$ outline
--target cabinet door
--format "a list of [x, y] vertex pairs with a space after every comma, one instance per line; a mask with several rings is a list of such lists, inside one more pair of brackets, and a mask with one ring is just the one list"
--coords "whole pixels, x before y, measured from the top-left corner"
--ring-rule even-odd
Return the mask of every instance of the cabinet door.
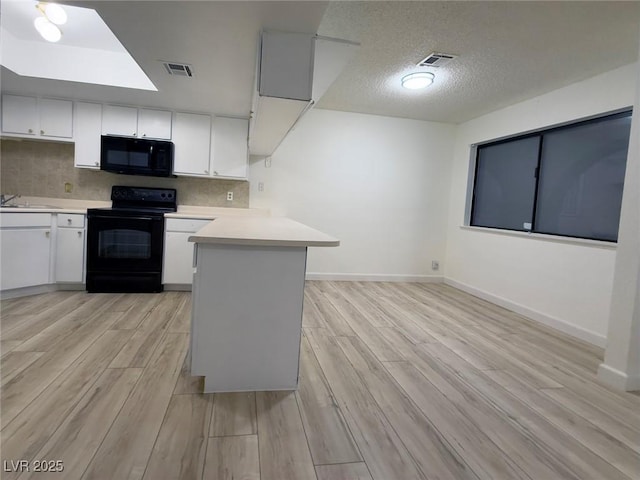
[[74, 116], [74, 132], [75, 142], [74, 163], [76, 167], [100, 169], [100, 156], [102, 125], [102, 105], [93, 103], [76, 102]]
[[112, 135], [129, 136], [133, 137], [137, 136], [137, 121], [138, 109], [133, 107], [128, 107], [108, 105], [104, 105], [103, 112], [102, 129], [103, 135]]
[[242, 119], [222, 117], [216, 117], [214, 121], [213, 138], [212, 170], [214, 176], [230, 177], [237, 178], [246, 179], [247, 175], [247, 163], [248, 155], [247, 151], [248, 135], [248, 120]]
[[39, 108], [39, 134], [43, 136], [69, 138], [73, 136], [72, 128], [73, 124], [72, 119], [72, 102], [67, 100], [47, 99], [39, 99], [38, 110]]
[[138, 137], [145, 138], [171, 140], [171, 112], [166, 111], [143, 109], [139, 109], [138, 114]]
[[207, 115], [192, 114], [185, 113], [176, 113], [174, 115], [172, 140], [175, 148], [174, 153], [174, 173], [177, 175], [209, 176], [210, 168], [209, 164], [210, 158], [211, 117]]
[[48, 284], [50, 272], [50, 252], [51, 248], [50, 229], [27, 229], [16, 228], [0, 230], [0, 253], [2, 260], [0, 268], [0, 289], [2, 290]]
[[193, 278], [193, 252], [194, 244], [188, 241], [189, 236], [193, 235], [193, 233], [185, 232], [166, 232], [165, 237], [165, 254], [163, 268], [163, 283], [168, 284], [192, 284]]
[[66, 228], [59, 228], [57, 232], [55, 272], [56, 282], [67, 282], [82, 283], [84, 275], [84, 263], [85, 233], [84, 229]]
[[36, 97], [29, 97], [10, 95], [2, 95], [2, 131], [6, 133], [17, 133], [31, 135], [36, 135], [38, 130], [37, 101]]

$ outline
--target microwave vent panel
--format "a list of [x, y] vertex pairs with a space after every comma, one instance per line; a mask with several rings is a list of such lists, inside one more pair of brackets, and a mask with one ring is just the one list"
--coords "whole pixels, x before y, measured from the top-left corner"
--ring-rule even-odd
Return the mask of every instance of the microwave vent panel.
[[193, 69], [191, 65], [174, 62], [162, 62], [165, 68], [170, 75], [180, 76], [187, 77], [193, 77]]
[[420, 67], [440, 67], [444, 65], [452, 60], [458, 56], [444, 53], [437, 53], [433, 52], [417, 64]]

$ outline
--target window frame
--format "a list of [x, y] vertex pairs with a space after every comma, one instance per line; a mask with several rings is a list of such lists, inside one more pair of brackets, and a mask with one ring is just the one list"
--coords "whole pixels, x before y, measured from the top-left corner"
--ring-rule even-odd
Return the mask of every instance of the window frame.
[[[609, 240], [598, 238], [545, 232], [536, 230], [536, 214], [538, 206], [538, 201], [540, 177], [540, 169], [542, 158], [544, 135], [549, 133], [598, 122], [609, 117], [633, 116], [633, 107], [629, 106], [614, 110], [564, 122], [545, 127], [539, 128], [486, 141], [471, 144], [467, 188], [467, 197], [465, 205], [464, 226], [473, 229], [485, 229], [497, 232], [503, 232], [516, 233], [528, 236], [534, 236], [538, 235], [548, 237], [583, 240], [590, 242], [602, 242], [606, 244], [617, 244], [617, 240]], [[531, 229], [513, 229], [502, 227], [496, 227], [476, 225], [472, 225], [475, 202], [476, 181], [478, 173], [478, 155], [480, 147], [492, 146], [537, 136], [539, 136], [538, 155], [535, 178], [535, 188], [533, 202]]]

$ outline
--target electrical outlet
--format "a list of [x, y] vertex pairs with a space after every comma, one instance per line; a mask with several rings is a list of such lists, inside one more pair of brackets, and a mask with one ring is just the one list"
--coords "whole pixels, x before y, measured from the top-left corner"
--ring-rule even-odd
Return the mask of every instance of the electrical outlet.
[[270, 168], [271, 166], [271, 157], [269, 156], [267, 157], [265, 157], [265, 168]]
[[436, 271], [439, 270], [439, 261], [433, 260], [432, 263], [432, 270]]
[[233, 201], [233, 192], [227, 192], [227, 201]]
[[73, 184], [69, 182], [65, 182], [64, 186], [65, 192], [66, 193], [72, 193], [73, 189]]

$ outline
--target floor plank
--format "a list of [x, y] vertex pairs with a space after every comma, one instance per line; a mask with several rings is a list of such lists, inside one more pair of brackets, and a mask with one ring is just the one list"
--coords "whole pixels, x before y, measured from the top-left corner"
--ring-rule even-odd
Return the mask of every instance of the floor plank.
[[[142, 373], [142, 369], [107, 369], [98, 379], [35, 457], [37, 459], [54, 459], [63, 463], [64, 469], [63, 473], [66, 478], [80, 478], [104, 438], [125, 401]], [[29, 474], [21, 476], [19, 480], [36, 479], [60, 479], [62, 475], [58, 472], [30, 472]]]
[[[208, 442], [206, 461], [204, 468], [203, 480], [259, 480], [267, 477], [261, 477], [260, 470], [258, 440], [256, 435], [248, 435], [246, 436], [218, 437], [209, 437]], [[281, 479], [288, 478], [298, 478], [296, 477], [281, 477]]]
[[1, 385], [3, 386], [21, 372], [30, 366], [34, 362], [44, 354], [44, 352], [32, 352], [12, 351], [3, 356], [0, 362], [1, 380]]
[[[5, 385], [1, 391], [2, 415], [1, 421], [3, 429], [12, 420], [50, 384], [66, 369], [75, 361], [100, 337], [108, 330], [114, 319], [114, 314], [105, 314], [93, 322], [85, 324], [58, 341], [53, 349], [47, 352]], [[125, 334], [127, 338], [131, 334]]]
[[255, 392], [237, 392], [233, 393], [217, 393], [213, 395], [213, 411], [211, 425], [209, 436], [249, 435], [257, 433], [256, 406], [256, 397]]
[[185, 480], [198, 479], [202, 477], [206, 453], [209, 424], [211, 417], [212, 395], [173, 395], [167, 409], [166, 414], [144, 476], [144, 480]]
[[476, 479], [478, 478], [452, 446], [434, 426], [397, 386], [393, 378], [360, 340], [353, 338], [338, 338], [337, 342], [403, 443], [426, 478], [432, 477], [439, 478]]
[[301, 365], [299, 389], [296, 394], [311, 454], [315, 465], [340, 463], [361, 462], [362, 460], [352, 436], [347, 426], [339, 406], [335, 400], [325, 377], [306, 337], [303, 337], [301, 347]]
[[328, 381], [363, 458], [367, 464], [374, 479], [383, 480], [391, 478], [414, 479], [421, 479], [425, 478], [390, 423], [360, 379], [333, 337], [329, 336], [327, 331], [322, 329], [305, 329], [305, 334]]
[[361, 462], [362, 463], [351, 463], [328, 465], [324, 465], [316, 466], [316, 472], [318, 480], [373, 480], [366, 466], [366, 464]]
[[82, 479], [108, 479], [133, 480], [142, 478], [171, 397], [187, 348], [187, 335], [173, 333], [165, 335], [149, 363], [93, 459]]
[[[130, 332], [120, 331], [107, 331], [61, 375], [49, 382], [42, 381], [43, 372], [49, 372], [43, 366], [38, 368], [37, 364], [45, 358], [45, 354], [29, 368], [13, 380], [20, 383], [39, 382], [45, 384], [41, 394], [31, 402], [25, 405], [18, 415], [2, 430], [2, 454], [5, 459], [15, 460], [19, 459], [32, 460], [78, 403], [86, 394], [130, 336]], [[13, 471], [2, 476], [6, 480], [16, 477]], [[27, 398], [31, 398], [32, 389], [28, 391]], [[34, 369], [35, 375], [29, 375], [30, 369]], [[3, 404], [3, 417], [5, 414], [5, 405]], [[14, 400], [19, 401], [19, 396]]]
[[308, 480], [316, 480], [316, 476], [295, 397], [293, 392], [257, 392], [256, 397], [261, 480], [278, 480], [285, 479]]
[[507, 372], [498, 371], [486, 372], [487, 376], [514, 394], [535, 411], [541, 414], [559, 428], [573, 437], [595, 453], [607, 459], [614, 466], [631, 478], [640, 473], [640, 455], [632, 450], [621, 442], [578, 415], [568, 409], [563, 407], [520, 381]]

